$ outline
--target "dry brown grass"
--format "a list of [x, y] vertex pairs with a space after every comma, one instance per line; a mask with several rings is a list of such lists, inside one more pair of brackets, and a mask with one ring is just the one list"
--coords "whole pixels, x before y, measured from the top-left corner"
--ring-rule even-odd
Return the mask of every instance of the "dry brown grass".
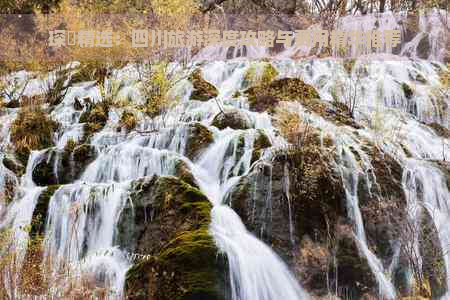
[[32, 150], [40, 150], [52, 146], [53, 142], [53, 135], [58, 126], [56, 122], [49, 118], [47, 114], [38, 106], [29, 106], [25, 107], [21, 107], [17, 117], [11, 127], [11, 141], [18, 157], [25, 165]]

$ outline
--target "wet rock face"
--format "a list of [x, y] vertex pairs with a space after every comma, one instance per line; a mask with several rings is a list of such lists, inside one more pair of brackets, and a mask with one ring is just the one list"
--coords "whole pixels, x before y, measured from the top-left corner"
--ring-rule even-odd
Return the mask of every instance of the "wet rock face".
[[372, 184], [369, 185], [364, 177], [360, 178], [358, 188], [358, 195], [360, 202], [361, 212], [363, 216], [366, 233], [369, 245], [374, 253], [385, 262], [388, 263], [394, 254], [394, 242], [398, 237], [398, 233], [392, 224], [392, 213], [394, 210], [398, 214], [405, 212], [406, 206], [406, 198], [402, 186], [402, 178], [403, 170], [399, 163], [391, 156], [386, 153], [381, 152], [377, 147], [373, 146], [367, 149], [371, 159], [371, 163], [374, 169], [369, 172], [370, 176], [369, 180]]
[[189, 138], [187, 141], [186, 148], [185, 152], [186, 156], [192, 160], [196, 157], [211, 144], [214, 140], [212, 133], [208, 128], [199, 123], [194, 123], [189, 125]]
[[35, 183], [40, 186], [44, 186], [58, 184], [64, 184], [72, 182], [78, 179], [88, 164], [90, 164], [95, 158], [97, 153], [93, 146], [86, 144], [77, 145], [69, 143], [63, 151], [55, 149], [47, 151], [46, 156], [42, 161], [37, 164], [32, 173], [32, 178]]
[[218, 255], [218, 251], [208, 230], [211, 205], [207, 198], [197, 189], [174, 177], [155, 177], [137, 180], [134, 185], [133, 192], [130, 196], [130, 204], [125, 207], [118, 222], [117, 244], [125, 249], [150, 256], [150, 258], [136, 263], [127, 273], [126, 288], [128, 299], [209, 299], [214, 300], [225, 299], [226, 282], [224, 258]]
[[417, 54], [419, 58], [423, 59], [427, 59], [429, 56], [431, 52], [431, 47], [428, 34], [425, 34], [421, 40], [419, 42], [417, 46]]
[[196, 100], [203, 101], [207, 101], [218, 96], [218, 92], [217, 88], [212, 85], [212, 84], [208, 82], [202, 77], [200, 69], [196, 69], [190, 76], [189, 79], [191, 82], [193, 86], [193, 90], [191, 95], [191, 99]]
[[[344, 191], [340, 182], [328, 164], [326, 157], [321, 155], [326, 151], [320, 151], [320, 146], [311, 139], [300, 149], [286, 149], [276, 154], [272, 164], [261, 162], [256, 164], [250, 174], [242, 179], [231, 193], [227, 196], [227, 201], [239, 215], [248, 229], [273, 247], [278, 254], [293, 266], [304, 287], [318, 295], [326, 293], [326, 276], [332, 252], [332, 244], [330, 238], [335, 240], [338, 233], [338, 224], [341, 220], [346, 218], [345, 201]], [[357, 250], [353, 255], [359, 257]], [[366, 284], [371, 287], [371, 282]]]
[[239, 110], [235, 109], [231, 110], [227, 110], [218, 114], [215, 116], [211, 125], [216, 127], [222, 130], [228, 127], [232, 129], [248, 129], [252, 127], [251, 122], [247, 115]]
[[431, 216], [428, 212], [425, 212], [421, 228], [420, 249], [423, 259], [423, 273], [430, 286], [431, 295], [426, 295], [432, 297], [432, 299], [438, 299], [442, 297], [448, 289], [447, 285], [445, 263], [443, 258], [445, 254], [444, 251], [448, 251], [448, 249], [443, 250], [440, 244], [437, 230]]
[[373, 275], [367, 262], [359, 253], [360, 252], [349, 227], [340, 227], [338, 236], [337, 236], [336, 259], [337, 266], [331, 273], [333, 278], [337, 278], [337, 285], [351, 294], [350, 298], [359, 299], [365, 294], [377, 294], [377, 284], [374, 275]]

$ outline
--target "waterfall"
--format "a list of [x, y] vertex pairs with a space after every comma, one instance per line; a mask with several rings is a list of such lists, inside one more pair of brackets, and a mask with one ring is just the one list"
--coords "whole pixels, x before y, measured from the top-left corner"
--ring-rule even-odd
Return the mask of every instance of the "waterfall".
[[[250, 111], [246, 96], [232, 96], [244, 89], [245, 73], [251, 65], [239, 58], [231, 62], [217, 61], [201, 65], [202, 76], [218, 88], [219, 96], [206, 102], [189, 100], [192, 85], [184, 79], [174, 89], [181, 101], [164, 116], [151, 119], [141, 115], [136, 130], [121, 132], [117, 125], [122, 108], [111, 108], [106, 126], [89, 140], [98, 154], [86, 167], [79, 180], [59, 186], [50, 199], [45, 227], [45, 261], [51, 261], [53, 276], [68, 268], [77, 279], [88, 273], [109, 290], [109, 299], [122, 299], [126, 273], [132, 264], [115, 242], [117, 222], [124, 207], [128, 204], [133, 181], [152, 175], [176, 175], [180, 162], [192, 172], [195, 182], [212, 203], [210, 232], [218, 248], [228, 258], [232, 300], [310, 299], [290, 269], [272, 249], [247, 229], [237, 213], [223, 199], [252, 169], [252, 156], [258, 134], [262, 132], [269, 138], [274, 148], [288, 145], [272, 124], [270, 114]], [[365, 259], [378, 285], [380, 298], [389, 299], [399, 298], [391, 278], [401, 256], [400, 245], [396, 245], [393, 256], [386, 261], [376, 255], [367, 239], [365, 222], [358, 193], [358, 183], [364, 183], [371, 187], [377, 184], [370, 158], [363, 146], [367, 141], [394, 157], [403, 169], [403, 189], [406, 195], [408, 216], [413, 222], [420, 223], [422, 215], [421, 206], [428, 211], [437, 229], [440, 244], [444, 253], [450, 243], [449, 191], [444, 175], [433, 161], [442, 160], [449, 139], [440, 137], [426, 124], [435, 123], [445, 128], [449, 127], [448, 110], [441, 103], [448, 104], [448, 97], [434, 93], [441, 87], [438, 69], [449, 71], [443, 64], [424, 61], [356, 61], [350, 75], [338, 61], [272, 62], [279, 72], [278, 78], [300, 78], [317, 89], [323, 102], [341, 101], [334, 93], [337, 85], [348, 89], [360, 70], [364, 75], [360, 80], [358, 109], [354, 121], [363, 126], [358, 129], [336, 125], [297, 103], [280, 103], [311, 122], [312, 126], [332, 139], [335, 149], [335, 169], [339, 172], [345, 192], [348, 217], [353, 229], [353, 236], [361, 257]], [[30, 224], [37, 201], [45, 188], [36, 186], [32, 179], [33, 169], [46, 158], [47, 150], [32, 152], [13, 201], [2, 215], [0, 202], [0, 228], [12, 227], [16, 247], [23, 247], [29, 237], [22, 227]], [[62, 151], [69, 140], [81, 140], [83, 125], [78, 123], [81, 113], [73, 108], [74, 98], [90, 97], [94, 103], [100, 99], [99, 89], [91, 83], [84, 83], [70, 88], [63, 101], [52, 110], [51, 116], [62, 125], [55, 139], [55, 148]], [[204, 126], [213, 136], [213, 141], [195, 157], [188, 157], [187, 148], [190, 126], [195, 123]], [[219, 129], [211, 125], [215, 116], [224, 109], [239, 111], [249, 123], [249, 129]], [[229, 55], [242, 57], [244, 50], [209, 47], [199, 52], [196, 59], [224, 59]], [[284, 166], [282, 183], [289, 211], [289, 235], [291, 242], [295, 242], [292, 218], [293, 200], [288, 168]], [[131, 66], [119, 71], [122, 80], [132, 82], [123, 93], [134, 95], [134, 102], [141, 104], [143, 99], [136, 91]], [[2, 151], [9, 142], [9, 125], [16, 112], [11, 111], [7, 118], [0, 116], [0, 121], [5, 124], [0, 130]], [[401, 27], [390, 13], [360, 25], [364, 30], [379, 19], [384, 20], [383, 28]], [[246, 57], [262, 58], [268, 54], [267, 49], [260, 47], [246, 47]], [[432, 45], [432, 57], [442, 57], [437, 41], [440, 31], [428, 35]], [[434, 18], [421, 17], [422, 38]], [[416, 51], [418, 41], [414, 39], [404, 46], [404, 51]], [[27, 94], [33, 94], [39, 83], [33, 81], [27, 88]], [[3, 177], [7, 172], [0, 164], [0, 187], [4, 186]], [[450, 258], [444, 254], [445, 269], [450, 275]], [[288, 49], [278, 57], [287, 58], [296, 51]], [[266, 198], [269, 211], [272, 196], [268, 191]], [[267, 163], [268, 156], [264, 152], [259, 163]], [[405, 94], [405, 85], [410, 87], [412, 95]], [[272, 182], [264, 182], [270, 192]], [[62, 297], [56, 289], [53, 296]], [[448, 290], [443, 299], [450, 299]]]

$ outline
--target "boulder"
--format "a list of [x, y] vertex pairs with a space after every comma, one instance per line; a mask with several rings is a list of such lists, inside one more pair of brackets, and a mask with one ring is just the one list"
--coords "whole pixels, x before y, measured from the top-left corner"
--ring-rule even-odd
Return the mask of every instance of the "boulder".
[[126, 291], [127, 299], [209, 299], [214, 300], [225, 299], [226, 274], [224, 257], [220, 256], [213, 240], [208, 231], [210, 220], [211, 205], [207, 198], [197, 189], [174, 177], [153, 177], [135, 181], [134, 192], [130, 196], [132, 202], [124, 208], [119, 220], [118, 235], [117, 243], [128, 250], [149, 255], [148, 259], [138, 262], [127, 272], [126, 281]]
[[318, 99], [319, 95], [314, 87], [304, 83], [301, 79], [295, 78], [281, 78], [283, 79], [274, 80], [270, 82], [263, 82], [259, 85], [251, 87], [244, 92], [247, 95], [251, 110], [262, 112], [267, 110], [271, 112], [280, 101], [298, 101], [304, 104], [313, 104], [314, 99]]
[[212, 143], [214, 140], [212, 132], [206, 127], [199, 123], [190, 123], [189, 126], [188, 133], [189, 137], [187, 141], [185, 151], [185, 155], [192, 160], [195, 158]]
[[32, 174], [32, 178], [35, 183], [40, 186], [44, 186], [58, 184], [65, 184], [70, 183], [78, 179], [85, 169], [87, 165], [91, 163], [95, 158], [97, 153], [95, 147], [88, 144], [82, 144], [78, 145], [70, 140], [63, 151], [56, 149], [51, 149], [45, 153], [46, 157], [37, 164], [33, 170]]
[[226, 128], [237, 129], [247, 129], [252, 128], [251, 121], [247, 115], [243, 112], [237, 109], [232, 109], [222, 112], [218, 113], [214, 118], [211, 125], [216, 127], [222, 130]]
[[193, 90], [191, 95], [191, 99], [196, 100], [203, 101], [207, 101], [218, 96], [218, 91], [216, 87], [204, 79], [203, 78], [201, 74], [201, 69], [197, 69], [189, 76], [189, 80], [190, 80], [193, 86]]

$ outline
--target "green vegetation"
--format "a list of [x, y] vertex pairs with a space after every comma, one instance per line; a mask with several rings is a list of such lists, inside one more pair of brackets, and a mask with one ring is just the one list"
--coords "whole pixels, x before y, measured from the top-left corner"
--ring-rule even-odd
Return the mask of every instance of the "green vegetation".
[[239, 129], [247, 129], [251, 128], [251, 122], [247, 115], [243, 112], [239, 110], [235, 109], [231, 109], [223, 112], [218, 113], [214, 118], [211, 125], [212, 125], [222, 130], [226, 128]]
[[[150, 181], [140, 186], [140, 196], [134, 194], [136, 212], [144, 208], [140, 206], [145, 203], [152, 206], [155, 226], [151, 226], [150, 230], [142, 229], [144, 233], [140, 235], [139, 250], [150, 254], [152, 258], [136, 265], [128, 271], [126, 285], [127, 296], [131, 299], [146, 299], [154, 297], [158, 299], [204, 299], [223, 299], [222, 290], [220, 284], [223, 275], [220, 271], [220, 265], [217, 254], [217, 249], [208, 229], [210, 218], [211, 205], [207, 198], [197, 189], [174, 177], [153, 177]], [[143, 200], [150, 196], [152, 201]]]
[[267, 62], [253, 62], [247, 70], [245, 74], [244, 79], [245, 84], [243, 85], [248, 87], [256, 85], [266, 85], [273, 81], [279, 74], [275, 67], [271, 63]]
[[133, 130], [136, 126], [137, 124], [137, 120], [135, 115], [132, 111], [128, 110], [125, 110], [122, 114], [120, 121], [120, 126], [124, 127], [125, 128], [129, 131]]
[[191, 95], [191, 99], [195, 100], [204, 101], [208, 101], [208, 100], [218, 96], [218, 92], [216, 88], [210, 83], [203, 79], [200, 69], [196, 69], [189, 77], [189, 79], [192, 83], [193, 87], [193, 90]]
[[89, 140], [93, 135], [95, 133], [101, 130], [106, 124], [108, 119], [108, 115], [110, 106], [107, 102], [102, 101], [91, 105], [80, 117], [79, 123], [84, 123], [84, 134], [83, 141]]
[[325, 107], [319, 99], [319, 95], [313, 87], [296, 78], [282, 78], [284, 79], [275, 80], [269, 83], [264, 83], [250, 88], [245, 91], [245, 93], [248, 97], [251, 109], [257, 111], [265, 111], [267, 110], [272, 111], [280, 101], [299, 101], [308, 108], [318, 111]]
[[16, 119], [12, 124], [11, 129], [11, 142], [13, 143], [16, 154], [18, 158], [24, 166], [27, 163], [28, 157], [32, 150], [39, 150], [53, 146], [53, 135], [58, 127], [57, 123], [49, 118], [47, 114], [39, 107], [35, 107], [33, 108], [21, 108]]

